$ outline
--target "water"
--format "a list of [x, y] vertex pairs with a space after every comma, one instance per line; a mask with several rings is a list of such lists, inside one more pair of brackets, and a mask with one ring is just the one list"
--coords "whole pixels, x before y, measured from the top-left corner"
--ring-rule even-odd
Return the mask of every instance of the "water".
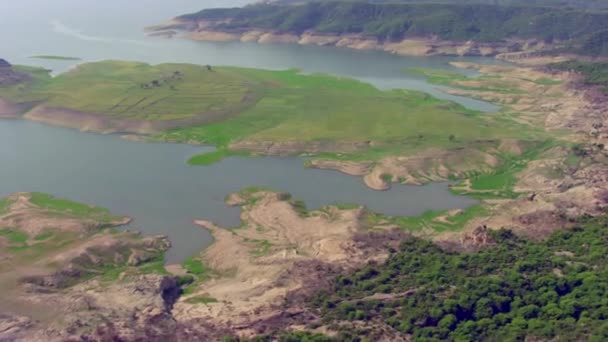
[[84, 133], [75, 130], [46, 126], [31, 121], [0, 121], [0, 197], [19, 191], [39, 191], [108, 208], [114, 213], [132, 216], [135, 220], [133, 227], [142, 229], [148, 234], [168, 234], [175, 247], [167, 254], [168, 262], [180, 261], [207, 246], [212, 239], [206, 231], [193, 225], [192, 220], [199, 218], [209, 219], [223, 226], [235, 226], [239, 224], [239, 209], [227, 207], [223, 202], [226, 195], [251, 185], [257, 185], [292, 193], [295, 198], [303, 199], [311, 209], [331, 203], [359, 203], [379, 212], [395, 215], [417, 215], [432, 209], [464, 208], [476, 202], [470, 199], [453, 195], [449, 192], [446, 184], [438, 183], [425, 186], [396, 186], [391, 191], [381, 192], [368, 189], [360, 179], [331, 171], [305, 169], [301, 159], [272, 157], [256, 158], [230, 158], [209, 167], [190, 167], [185, 162], [192, 155], [210, 150], [210, 148], [173, 144], [132, 142], [113, 136]]
[[[450, 194], [446, 183], [431, 184], [423, 187], [395, 186], [391, 191], [379, 192], [366, 188], [360, 179], [332, 171], [306, 170], [298, 158], [230, 158], [210, 167], [191, 167], [186, 164], [188, 157], [211, 149], [177, 144], [143, 143], [122, 140], [117, 137], [84, 133], [22, 121], [0, 121], [0, 196], [19, 191], [39, 191], [106, 207], [115, 213], [129, 215], [135, 219], [133, 226], [151, 234], [168, 234], [174, 246], [167, 255], [168, 262], [178, 262], [209, 245], [211, 238], [206, 231], [193, 225], [192, 221], [199, 218], [209, 219], [223, 226], [239, 225], [239, 209], [224, 206], [225, 196], [246, 186], [257, 185], [291, 193], [312, 208], [335, 202], [357, 202], [379, 212], [392, 215], [416, 215], [428, 210], [462, 208], [472, 205], [476, 201]], [[30, 59], [31, 55], [56, 55], [80, 57], [87, 61], [110, 59], [142, 60], [152, 63], [181, 62], [280, 69], [298, 68], [306, 72], [322, 72], [358, 78], [382, 88], [406, 88], [422, 90], [440, 97], [452, 99], [470, 108], [492, 112], [496, 107], [486, 103], [442, 93], [419, 77], [409, 76], [402, 71], [413, 68], [434, 68], [456, 70], [447, 64], [455, 58], [404, 58], [378, 52], [360, 52], [344, 49], [289, 45], [265, 45], [234, 43], [209, 43], [146, 37], [141, 30], [145, 26], [160, 23], [175, 15], [195, 11], [205, 7], [242, 5], [251, 1], [151, 0], [128, 1], [120, 0], [23, 0], [19, 1], [0, 1], [0, 56], [14, 63], [41, 65], [62, 73], [75, 62]], [[487, 59], [465, 58], [469, 61], [492, 62]]]
[[30, 59], [35, 55], [53, 55], [79, 57], [87, 61], [110, 59], [134, 60], [152, 63], [175, 62], [277, 69], [297, 68], [305, 72], [320, 72], [355, 78], [371, 83], [382, 89], [403, 88], [425, 91], [437, 97], [454, 101], [472, 109], [491, 112], [500, 108], [487, 102], [446, 94], [426, 82], [423, 77], [408, 75], [405, 70], [419, 68], [444, 69], [472, 75], [472, 71], [459, 69], [448, 65], [452, 61], [465, 61], [489, 63], [497, 63], [494, 59], [470, 57], [463, 58], [443, 57], [401, 57], [377, 51], [354, 51], [350, 49], [278, 44], [265, 45], [233, 42], [225, 43], [199, 42], [182, 39], [167, 39], [155, 37], [147, 37], [143, 31], [144, 27], [165, 22], [173, 16], [196, 11], [206, 7], [221, 7], [240, 6], [254, 1], [240, 0], [205, 1], [197, 0], [145, 0], [135, 1], [113, 0], [98, 1], [90, 0], [23, 0], [19, 1], [0, 1], [0, 56], [14, 63], [45, 66], [57, 72], [65, 71], [76, 63], [72, 61], [54, 61]]

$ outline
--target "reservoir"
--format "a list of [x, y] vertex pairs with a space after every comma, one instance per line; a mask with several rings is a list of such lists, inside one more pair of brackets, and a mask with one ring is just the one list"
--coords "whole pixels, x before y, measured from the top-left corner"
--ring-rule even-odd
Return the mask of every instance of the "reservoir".
[[[211, 148], [172, 144], [132, 142], [113, 136], [98, 135], [22, 121], [0, 120], [0, 197], [19, 191], [39, 191], [108, 208], [114, 213], [128, 215], [135, 219], [131, 227], [147, 234], [167, 234], [174, 245], [167, 255], [168, 262], [179, 262], [207, 246], [212, 240], [208, 232], [191, 224], [194, 219], [207, 219], [223, 226], [238, 226], [240, 209], [227, 207], [224, 203], [225, 196], [246, 186], [255, 185], [290, 193], [313, 209], [336, 202], [358, 203], [378, 212], [391, 215], [419, 215], [426, 211], [469, 207], [477, 201], [450, 193], [445, 182], [421, 186], [394, 186], [392, 190], [383, 192], [367, 189], [361, 179], [330, 171], [305, 169], [302, 159], [273, 157], [253, 158], [232, 157], [211, 166], [193, 167], [186, 164], [187, 158]], [[263, 45], [236, 43], [209, 43], [146, 37], [142, 27], [162, 22], [176, 15], [216, 6], [243, 5], [249, 1], [147, 0], [131, 2], [121, 0], [91, 1], [73, 0], [39, 1], [0, 1], [0, 25], [0, 57], [19, 64], [40, 65], [62, 73], [76, 62], [30, 59], [34, 55], [53, 55], [78, 57], [86, 61], [110, 59], [140, 60], [151, 63], [174, 62], [252, 67], [274, 69], [297, 68], [307, 73], [318, 72], [357, 78], [384, 89], [404, 88], [421, 90], [442, 98], [454, 100], [470, 108], [483, 111], [497, 110], [496, 106], [483, 102], [445, 94], [419, 77], [408, 75], [405, 70], [417, 68], [445, 69], [466, 73], [450, 66], [448, 62], [458, 60], [493, 63], [492, 59], [433, 57], [401, 57], [379, 52], [292, 45]]]

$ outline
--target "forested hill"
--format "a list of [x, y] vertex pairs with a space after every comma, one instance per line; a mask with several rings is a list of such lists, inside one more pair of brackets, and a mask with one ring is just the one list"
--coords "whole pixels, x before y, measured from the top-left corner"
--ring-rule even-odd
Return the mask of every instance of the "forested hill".
[[395, 41], [408, 37], [437, 37], [444, 40], [462, 41], [497, 42], [510, 38], [531, 39], [541, 39], [549, 42], [561, 41], [568, 51], [593, 55], [605, 54], [608, 49], [608, 12], [590, 12], [576, 9], [518, 6], [435, 4], [401, 4], [397, 3], [375, 4], [363, 2], [339, 1], [325, 1], [289, 6], [274, 4], [260, 4], [248, 6], [242, 8], [210, 9], [179, 17], [181, 21], [196, 20], [216, 21], [210, 29], [222, 31], [242, 31], [250, 29], [263, 29], [282, 32], [299, 33], [307, 31], [336, 34], [357, 34], [376, 38], [382, 41]]
[[[589, 10], [608, 10], [608, 0], [368, 0], [369, 3], [433, 3], [456, 4], [483, 4], [509, 6], [527, 6], [548, 7], [575, 8]], [[299, 4], [311, 1], [309, 0], [270, 0], [265, 2], [269, 3], [288, 4]], [[324, 0], [327, 1], [346, 1], [344, 0]], [[348, 1], [363, 1], [361, 0], [345, 0]]]

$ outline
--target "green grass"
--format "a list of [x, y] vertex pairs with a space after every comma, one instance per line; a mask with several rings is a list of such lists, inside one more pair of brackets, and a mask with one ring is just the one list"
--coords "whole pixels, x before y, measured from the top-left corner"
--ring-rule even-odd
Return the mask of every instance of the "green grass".
[[517, 174], [525, 169], [529, 162], [538, 158], [541, 153], [552, 147], [556, 146], [557, 142], [552, 140], [548, 140], [528, 149], [521, 155], [501, 154], [501, 165], [490, 172], [472, 174], [468, 176], [471, 186], [471, 190], [462, 189], [462, 183], [452, 188], [452, 192], [480, 199], [489, 198], [517, 198], [520, 194], [513, 191], [513, 188], [517, 181]]
[[213, 270], [206, 265], [204, 263], [200, 258], [196, 257], [192, 257], [183, 262], [183, 266], [189, 274], [191, 274], [197, 277], [199, 282], [207, 280], [211, 278]]
[[56, 198], [51, 195], [42, 193], [31, 193], [30, 202], [39, 207], [57, 213], [83, 218], [92, 217], [104, 221], [108, 221], [115, 219], [107, 209], [92, 206], [68, 200]]
[[542, 85], [547, 85], [545, 86], [552, 85], [557, 85], [563, 83], [561, 80], [557, 80], [548, 78], [538, 78], [540, 79], [530, 80], [530, 81], [537, 84]]
[[390, 217], [372, 213], [368, 214], [368, 222], [373, 225], [383, 221], [387, 221], [404, 229], [414, 231], [421, 231], [425, 229], [431, 229], [436, 232], [451, 231], [457, 231], [463, 228], [465, 224], [475, 217], [480, 217], [488, 213], [486, 206], [480, 204], [468, 208], [452, 216], [446, 216], [445, 221], [440, 220], [436, 220], [438, 217], [446, 215], [449, 211], [428, 211], [419, 216], [407, 217]]
[[[205, 67], [185, 64], [166, 64], [154, 66], [142, 63], [132, 62], [106, 61], [83, 64], [72, 70], [52, 78], [36, 78], [33, 82], [11, 87], [0, 88], [0, 95], [14, 101], [40, 99], [48, 106], [66, 108], [121, 119], [161, 121], [172, 120], [189, 120], [195, 117], [212, 120], [239, 112], [255, 98], [249, 80], [230, 70], [219, 70], [209, 71]], [[41, 69], [23, 69], [22, 71], [41, 73]]]
[[8, 241], [7, 251], [13, 253], [18, 260], [28, 261], [32, 261], [40, 259], [52, 252], [59, 250], [75, 241], [76, 235], [72, 233], [62, 232], [56, 232], [46, 231], [35, 236], [30, 241], [30, 237], [25, 233], [14, 229], [3, 228], [5, 229], [0, 229], [0, 236], [5, 237]]
[[64, 56], [50, 55], [36, 55], [34, 56], [30, 56], [30, 58], [35, 59], [57, 60], [70, 61], [76, 61], [81, 60], [81, 58], [75, 57]]
[[237, 151], [233, 151], [226, 148], [220, 148], [218, 150], [197, 155], [192, 157], [188, 160], [188, 164], [191, 165], [202, 166], [211, 165], [231, 156], [249, 156], [250, 154], [246, 152]]
[[[195, 141], [221, 147], [225, 147], [238, 140], [281, 142], [285, 141], [316, 142], [324, 143], [373, 141], [377, 143], [376, 151], [368, 150], [378, 156], [396, 152], [433, 146], [445, 147], [462, 145], [466, 141], [494, 137], [519, 136], [519, 131], [510, 126], [494, 127], [488, 123], [482, 114], [468, 110], [452, 102], [438, 100], [426, 94], [414, 91], [381, 91], [367, 84], [353, 80], [323, 75], [302, 75], [294, 71], [273, 71], [238, 69], [240, 74], [260, 82], [264, 91], [261, 99], [239, 115], [227, 120], [206, 125], [172, 130], [161, 136], [161, 140], [178, 141]], [[449, 135], [456, 135], [459, 141], [449, 141]]]
[[[483, 75], [476, 78], [471, 78], [455, 72], [445, 70], [423, 69], [411, 69], [406, 71], [407, 73], [425, 76], [429, 83], [451, 87], [455, 87], [466, 90], [482, 92], [490, 92], [506, 94], [522, 94], [526, 91], [513, 87], [509, 84], [505, 82], [500, 78], [493, 75]], [[467, 85], [466, 81], [473, 81], [477, 79], [484, 81], [484, 86], [477, 86]], [[548, 82], [553, 80], [546, 79], [537, 84], [544, 84], [541, 82]]]
[[1, 228], [3, 229], [0, 229], [0, 236], [5, 237], [8, 241], [10, 244], [17, 245], [27, 245], [27, 242], [29, 237], [26, 233], [12, 229], [5, 228]]
[[155, 258], [143, 264], [138, 267], [139, 272], [146, 274], [151, 273], [165, 275], [169, 274], [165, 267], [165, 258], [164, 253]]

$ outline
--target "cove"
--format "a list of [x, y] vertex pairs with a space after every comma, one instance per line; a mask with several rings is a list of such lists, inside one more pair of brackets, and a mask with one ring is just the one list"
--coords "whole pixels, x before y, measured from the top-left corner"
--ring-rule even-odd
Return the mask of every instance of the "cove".
[[451, 194], [446, 183], [436, 183], [423, 186], [396, 185], [391, 191], [379, 192], [367, 188], [360, 178], [348, 176], [334, 171], [306, 169], [299, 158], [262, 157], [250, 158], [232, 157], [210, 166], [200, 167], [187, 166], [186, 160], [193, 155], [212, 150], [211, 148], [174, 144], [133, 142], [114, 135], [99, 135], [18, 120], [0, 120], [0, 196], [21, 191], [37, 191], [108, 208], [114, 213], [128, 215], [135, 219], [130, 227], [146, 234], [168, 234], [173, 246], [167, 254], [167, 263], [180, 262], [209, 245], [213, 240], [208, 233], [191, 222], [201, 218], [213, 221], [223, 226], [238, 226], [240, 210], [224, 205], [224, 199], [229, 193], [254, 185], [291, 193], [295, 198], [303, 200], [311, 210], [332, 203], [358, 203], [382, 214], [410, 216], [418, 215], [428, 210], [465, 208], [476, 203], [473, 199]]

